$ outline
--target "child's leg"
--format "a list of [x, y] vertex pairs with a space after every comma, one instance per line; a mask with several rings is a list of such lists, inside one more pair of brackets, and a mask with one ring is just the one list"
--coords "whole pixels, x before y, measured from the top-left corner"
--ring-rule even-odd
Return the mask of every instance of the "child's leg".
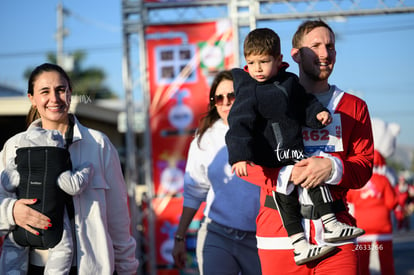
[[287, 232], [289, 237], [300, 232], [304, 232], [301, 221], [302, 221], [302, 216], [300, 213], [300, 204], [298, 198], [297, 190], [296, 189], [288, 195], [282, 194], [277, 192], [273, 192], [274, 197], [276, 205], [282, 220], [284, 226]]
[[294, 248], [294, 259], [297, 265], [301, 265], [320, 258], [327, 255], [335, 249], [334, 247], [327, 247], [329, 246], [320, 247], [308, 243], [305, 236], [301, 221], [302, 221], [302, 217], [300, 213], [300, 206], [297, 191], [296, 189], [288, 195], [275, 192], [273, 192], [275, 201], [277, 207], [284, 226], [286, 230]]
[[13, 238], [13, 234], [9, 233], [4, 240], [2, 251], [0, 259], [0, 274], [8, 274], [25, 275], [28, 269], [29, 253], [29, 247], [24, 247], [19, 245], [15, 242]]
[[65, 207], [64, 216], [64, 225], [62, 238], [60, 242], [54, 247], [49, 250], [49, 254], [47, 262], [45, 266], [45, 274], [69, 274], [72, 265], [73, 257], [73, 250], [74, 248], [72, 234], [72, 230], [70, 220], [69, 220], [66, 208]]
[[339, 222], [336, 218], [333, 206], [333, 201], [329, 189], [326, 185], [322, 185], [317, 187], [308, 189], [308, 193], [310, 197], [315, 208], [317, 215], [321, 217], [322, 222], [324, 226], [324, 240], [327, 242], [333, 242], [344, 241], [355, 238], [364, 234], [366, 232], [362, 229]]
[[[307, 189], [310, 198], [317, 212], [316, 214], [321, 217], [326, 216], [324, 215], [334, 214], [333, 204], [333, 200], [330, 193], [329, 188], [325, 185], [321, 185], [314, 188]], [[336, 219], [335, 215], [333, 215], [335, 220]]]

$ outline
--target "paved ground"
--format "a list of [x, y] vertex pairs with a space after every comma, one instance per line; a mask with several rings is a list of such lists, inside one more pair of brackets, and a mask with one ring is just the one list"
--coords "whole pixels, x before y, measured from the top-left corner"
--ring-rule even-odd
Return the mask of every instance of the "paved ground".
[[[412, 228], [408, 231], [398, 232], [394, 228], [393, 241], [393, 250], [394, 254], [395, 274], [398, 275], [414, 275], [414, 215], [411, 215], [410, 222]], [[370, 267], [371, 275], [377, 275], [381, 274], [379, 271], [379, 263], [376, 257], [371, 257]], [[371, 256], [375, 256], [375, 252], [372, 253]], [[386, 273], [382, 275], [387, 275]]]
[[393, 238], [394, 248], [394, 256], [396, 275], [414, 275], [414, 231], [409, 232], [399, 233], [394, 234], [394, 240]]

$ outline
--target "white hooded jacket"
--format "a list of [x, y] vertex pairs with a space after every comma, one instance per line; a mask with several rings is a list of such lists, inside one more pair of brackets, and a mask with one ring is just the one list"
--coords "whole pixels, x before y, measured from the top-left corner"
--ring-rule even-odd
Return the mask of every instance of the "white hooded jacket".
[[[77, 249], [76, 253], [77, 257], [76, 261], [79, 275], [88, 274], [112, 274], [116, 270], [118, 274], [136, 274], [138, 266], [138, 261], [135, 256], [136, 243], [130, 232], [130, 221], [128, 208], [126, 187], [123, 176], [117, 151], [105, 134], [98, 131], [87, 128], [80, 124], [74, 116], [73, 142], [69, 148], [73, 168], [85, 162], [91, 162], [94, 168], [94, 176], [87, 187], [81, 194], [73, 196], [75, 215], [75, 235]], [[4, 235], [14, 228], [15, 224], [12, 213], [16, 199], [15, 194], [7, 193], [0, 184], [0, 234]], [[6, 164], [16, 156], [16, 150], [23, 133], [20, 133], [9, 139], [0, 153], [0, 172], [4, 169]], [[36, 120], [32, 123], [40, 125], [40, 120]]]

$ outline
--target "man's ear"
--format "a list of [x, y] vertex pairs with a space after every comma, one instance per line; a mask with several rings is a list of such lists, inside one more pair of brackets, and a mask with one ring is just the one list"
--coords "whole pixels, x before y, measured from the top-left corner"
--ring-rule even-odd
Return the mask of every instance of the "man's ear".
[[291, 54], [292, 58], [296, 63], [300, 63], [300, 56], [299, 49], [296, 48], [292, 48], [291, 50]]

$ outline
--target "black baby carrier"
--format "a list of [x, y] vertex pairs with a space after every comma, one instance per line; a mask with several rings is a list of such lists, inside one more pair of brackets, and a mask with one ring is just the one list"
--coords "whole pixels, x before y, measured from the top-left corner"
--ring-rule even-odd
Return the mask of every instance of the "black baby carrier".
[[20, 182], [17, 188], [16, 193], [18, 199], [25, 198], [37, 198], [37, 202], [29, 206], [47, 216], [51, 219], [52, 226], [46, 230], [35, 228], [40, 234], [37, 236], [18, 226], [13, 231], [14, 240], [21, 246], [28, 246], [39, 249], [46, 249], [51, 248], [60, 242], [63, 232], [63, 220], [65, 201], [73, 199], [58, 187], [57, 180], [60, 174], [65, 171], [71, 169], [71, 163], [68, 149], [48, 146], [39, 146], [37, 147], [25, 147], [17, 149], [17, 155], [15, 160], [20, 177]]

